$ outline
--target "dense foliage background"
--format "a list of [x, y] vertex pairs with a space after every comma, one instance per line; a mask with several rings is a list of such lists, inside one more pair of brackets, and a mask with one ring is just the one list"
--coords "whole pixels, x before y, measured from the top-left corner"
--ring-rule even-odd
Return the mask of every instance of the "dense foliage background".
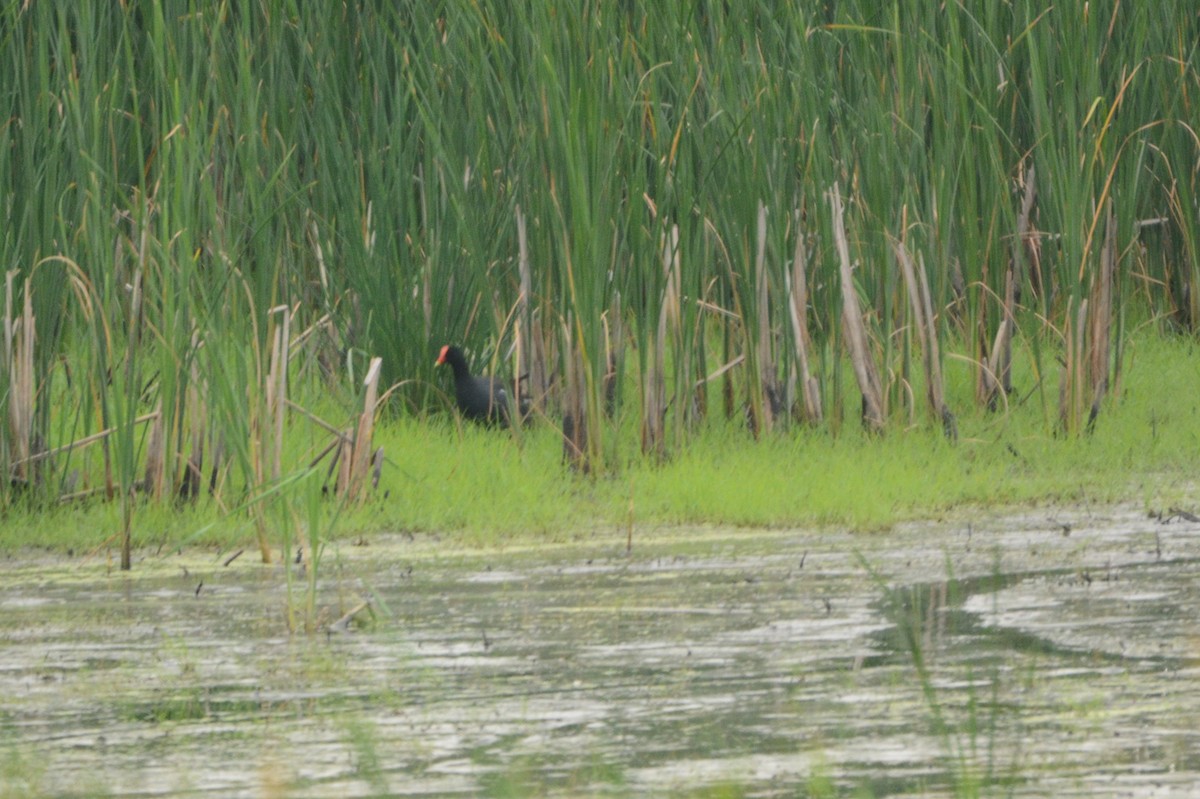
[[[604, 467], [622, 430], [638, 429], [643, 450], [663, 457], [678, 448], [704, 413], [744, 415], [754, 433], [798, 422], [835, 428], [858, 417], [881, 430], [932, 410], [931, 427], [952, 434], [955, 402], [1004, 407], [1013, 357], [1032, 372], [1049, 431], [1081, 432], [1111, 394], [1131, 320], [1192, 333], [1200, 319], [1197, 193], [1200, 16], [1193, 3], [1041, 2], [533, 3], [450, 0], [389, 3], [8, 3], [0, 14], [2, 257], [8, 271], [0, 365], [0, 466], [13, 476], [0, 497], [197, 493], [202, 482], [229, 506], [285, 481], [325, 444], [291, 440], [322, 414], [347, 431], [362, 404], [368, 359], [380, 356], [389, 407], [405, 414], [448, 407], [432, 364], [441, 343], [463, 343], [478, 369], [517, 374], [547, 420], [570, 413], [576, 465]], [[974, 364], [974, 394], [946, 397], [937, 366], [948, 356]], [[283, 420], [286, 396], [307, 409]]]

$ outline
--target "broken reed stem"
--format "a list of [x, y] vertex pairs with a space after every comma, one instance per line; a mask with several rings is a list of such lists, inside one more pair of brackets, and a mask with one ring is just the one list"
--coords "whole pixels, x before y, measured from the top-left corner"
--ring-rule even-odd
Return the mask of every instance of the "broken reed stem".
[[349, 477], [345, 492], [346, 497], [352, 501], [357, 501], [362, 498], [367, 475], [371, 472], [372, 443], [375, 414], [378, 397], [378, 387], [383, 359], [375, 356], [370, 362], [367, 374], [363, 382], [366, 391], [354, 438]]
[[993, 412], [1000, 406], [1001, 391], [1006, 395], [1012, 392], [1011, 375], [1012, 343], [1015, 332], [1015, 313], [1017, 288], [1025, 275], [1036, 294], [1042, 292], [1042, 280], [1039, 238], [1037, 232], [1032, 230], [1031, 219], [1037, 196], [1035, 165], [1030, 164], [1024, 175], [1021, 207], [1017, 220], [1017, 233], [1006, 272], [1000, 322], [991, 348], [979, 375], [977, 398]]
[[147, 495], [159, 498], [162, 486], [165, 467], [165, 452], [166, 438], [164, 431], [161, 398], [156, 405], [149, 431], [146, 447], [146, 459], [143, 484], [143, 490]]
[[[252, 467], [259, 486], [270, 480], [277, 483], [281, 480], [283, 459], [282, 448], [287, 389], [286, 375], [288, 366], [290, 327], [290, 308], [285, 304], [268, 309], [267, 316], [279, 314], [283, 320], [273, 328], [267, 373], [263, 379], [262, 402], [252, 412], [256, 415], [257, 423], [251, 423], [256, 446]], [[255, 503], [251, 512], [262, 562], [271, 563], [271, 551], [263, 503]]]
[[271, 460], [270, 465], [270, 476], [273, 481], [281, 480], [283, 468], [283, 446], [287, 391], [287, 371], [289, 356], [291, 311], [287, 305], [281, 305], [271, 309], [269, 313], [281, 315], [281, 323], [275, 328], [270, 366], [266, 390], [267, 413], [272, 434], [270, 445]]
[[1087, 344], [1087, 322], [1091, 311], [1089, 299], [1084, 299], [1080, 304], [1078, 314], [1072, 333], [1073, 339], [1071, 351], [1072, 355], [1069, 372], [1070, 424], [1066, 432], [1074, 432], [1078, 430], [1083, 414], [1084, 395], [1083, 391], [1086, 384], [1087, 360], [1085, 356]]
[[[202, 379], [194, 357], [190, 366], [190, 378], [187, 390], [187, 404], [190, 411], [189, 427], [191, 451], [185, 463], [184, 470], [177, 489], [179, 498], [184, 500], [193, 499], [199, 496], [202, 477], [208, 422], [207, 391], [201, 389]], [[191, 341], [191, 352], [196, 353], [200, 346], [201, 338], [199, 332], [194, 330]]]
[[663, 459], [666, 453], [664, 424], [666, 406], [665, 387], [665, 359], [666, 341], [670, 322], [673, 317], [678, 325], [679, 316], [678, 275], [680, 265], [678, 225], [672, 225], [668, 233], [663, 234], [662, 263], [664, 282], [654, 343], [650, 355], [644, 387], [642, 435], [642, 452]]
[[1018, 280], [1023, 273], [1027, 276], [1035, 294], [1041, 295], [1043, 282], [1041, 269], [1040, 242], [1037, 232], [1031, 229], [1031, 218], [1037, 195], [1035, 166], [1031, 163], [1025, 174], [1021, 207], [1017, 222], [1017, 236], [1013, 256], [1014, 260], [1018, 265]]
[[605, 360], [606, 367], [602, 385], [603, 391], [604, 412], [610, 419], [615, 414], [618, 396], [618, 368], [621, 350], [624, 341], [623, 334], [621, 294], [614, 292], [612, 310], [602, 318], [606, 351]]
[[1079, 405], [1079, 389], [1082, 384], [1082, 367], [1088, 305], [1088, 300], [1082, 300], [1077, 310], [1073, 310], [1073, 298], [1068, 300], [1063, 331], [1063, 358], [1059, 389], [1059, 433], [1068, 434], [1076, 430], [1080, 416]]
[[928, 280], [922, 257], [918, 274], [918, 285], [924, 300], [925, 316], [929, 338], [930, 382], [938, 387], [937, 403], [940, 408], [939, 414], [945, 436], [952, 441], [957, 441], [957, 427], [956, 418], [945, 402], [944, 382], [941, 367], [940, 349]]
[[770, 300], [769, 281], [766, 267], [767, 209], [760, 199], [757, 211], [755, 265], [755, 311], [757, 331], [756, 358], [760, 392], [754, 403], [761, 412], [755, 415], [761, 419], [761, 429], [767, 433], [774, 427], [775, 410], [779, 396], [777, 380], [772, 354], [769, 304]]
[[1089, 296], [1081, 301], [1077, 311], [1072, 313], [1069, 301], [1064, 326], [1064, 360], [1059, 392], [1059, 431], [1068, 435], [1093, 429], [1110, 382], [1112, 342], [1113, 294], [1117, 255], [1116, 224], [1110, 201], [1105, 211], [1105, 235], [1099, 258], [1098, 267], [1092, 274]]
[[346, 495], [350, 484], [353, 466], [354, 430], [350, 429], [341, 434], [334, 442], [332, 446], [336, 447], [336, 453], [330, 465], [330, 473], [337, 471], [336, 487], [339, 494]]
[[[546, 389], [545, 382], [545, 351], [539, 337], [534, 332], [534, 313], [531, 306], [532, 288], [532, 270], [529, 253], [526, 220], [520, 205], [515, 208], [518, 236], [518, 264], [520, 291], [517, 311], [515, 381], [513, 407], [519, 411], [524, 405], [524, 397], [528, 397], [530, 413], [543, 411]], [[522, 377], [527, 375], [527, 388], [522, 390]]]
[[822, 417], [822, 404], [819, 383], [812, 374], [810, 363], [812, 345], [808, 330], [807, 305], [808, 301], [807, 278], [807, 251], [801, 213], [798, 208], [794, 213], [795, 243], [791, 272], [785, 272], [786, 289], [789, 300], [789, 315], [792, 327], [794, 344], [799, 371], [799, 378], [803, 417], [805, 421], [811, 424], [819, 423]]
[[[82, 438], [68, 444], [50, 450], [46, 450], [35, 453], [20, 461], [13, 461], [13, 466], [35, 463], [61, 454], [83, 448], [111, 436], [118, 428], [111, 427]], [[137, 417], [134, 421], [135, 425], [142, 424], [155, 419], [159, 415], [157, 411]]]
[[1100, 405], [1109, 385], [1109, 365], [1111, 349], [1112, 307], [1113, 280], [1116, 268], [1116, 225], [1111, 199], [1107, 203], [1105, 236], [1100, 256], [1099, 273], [1096, 278], [1092, 293], [1092, 315], [1090, 327], [1089, 354], [1088, 364], [1090, 373], [1091, 404], [1086, 429], [1092, 430], [1100, 409]]
[[4, 356], [7, 361], [9, 376], [9, 397], [10, 449], [13, 459], [11, 466], [14, 470], [10, 478], [33, 483], [32, 471], [24, 467], [31, 463], [34, 404], [34, 346], [36, 335], [34, 317], [32, 311], [32, 284], [30, 279], [25, 280], [22, 313], [19, 320], [13, 320], [13, 281], [20, 272], [13, 270], [7, 273], [5, 313], [5, 349]]
[[979, 396], [981, 401], [993, 412], [999, 407], [1001, 394], [1006, 396], [1011, 393], [1011, 347], [1015, 324], [1016, 285], [1013, 265], [1010, 263], [1006, 271], [1005, 280], [1005, 291], [1001, 309], [1001, 318], [994, 341], [986, 362], [986, 368], [980, 371]]
[[908, 250], [901, 240], [892, 239], [891, 243], [901, 269], [909, 296], [914, 326], [922, 348], [923, 364], [926, 381], [926, 396], [932, 413], [942, 425], [946, 437], [953, 440], [957, 437], [956, 422], [945, 402], [937, 332], [933, 317], [931, 300], [923, 260], [919, 270], [914, 265]]
[[564, 459], [571, 468], [584, 474], [590, 473], [591, 467], [589, 451], [588, 430], [587, 384], [584, 372], [583, 354], [578, 347], [571, 332], [572, 322], [568, 317], [563, 326], [563, 358], [564, 362], [563, 445]]
[[[146, 255], [148, 225], [143, 223], [140, 248], [138, 254], [139, 263], [135, 271], [132, 286], [126, 360], [126, 406], [122, 413], [123, 417], [131, 419], [136, 398], [138, 352], [141, 340], [141, 304], [143, 300], [143, 267]], [[132, 442], [133, 430], [124, 430], [126, 440], [121, 448], [122, 504], [121, 571], [131, 571], [131, 550], [134, 486], [130, 484], [133, 480], [136, 456]], [[25, 300], [29, 302], [29, 291]]]
[[853, 281], [852, 269], [844, 222], [844, 207], [838, 186], [835, 182], [827, 194], [831, 206], [834, 236], [839, 259], [843, 307], [842, 323], [854, 371], [863, 399], [862, 422], [871, 432], [881, 432], [884, 425], [885, 415], [881, 383], [876, 366], [871, 356], [868, 334]]

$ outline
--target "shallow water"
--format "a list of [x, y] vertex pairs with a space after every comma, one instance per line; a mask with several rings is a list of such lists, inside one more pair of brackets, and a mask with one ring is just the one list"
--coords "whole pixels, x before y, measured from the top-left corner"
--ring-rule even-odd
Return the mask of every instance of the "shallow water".
[[288, 596], [283, 568], [197, 552], [141, 559], [129, 577], [95, 561], [9, 560], [0, 597], [0, 795], [281, 797], [678, 795], [791, 796], [809, 791], [894, 796], [982, 794], [1025, 796], [1200, 796], [1200, 566], [1199, 525], [1107, 508], [1103, 516], [1074, 511], [907, 526], [885, 534], [705, 529], [639, 533], [626, 556], [623, 532], [575, 544], [447, 556], [435, 542], [392, 538], [327, 550], [316, 603], [325, 626], [362, 601], [371, 602], [372, 623], [310, 635], [287, 634]]

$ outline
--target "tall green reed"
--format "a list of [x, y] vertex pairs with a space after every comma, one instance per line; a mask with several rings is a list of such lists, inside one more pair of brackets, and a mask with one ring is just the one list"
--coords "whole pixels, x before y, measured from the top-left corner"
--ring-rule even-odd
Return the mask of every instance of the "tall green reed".
[[[14, 385], [15, 344], [6, 343], [3, 402], [30, 424], [8, 425], [0, 446], [8, 470], [38, 447], [54, 449], [107, 429], [101, 443], [43, 459], [35, 495], [61, 497], [72, 474], [130, 504], [209, 488], [229, 508], [286, 475], [264, 470], [262, 430], [277, 306], [289, 307], [297, 391], [331, 387], [354, 415], [353, 384], [377, 355], [397, 411], [441, 412], [449, 396], [431, 366], [441, 343], [462, 343], [480, 368], [510, 376], [529, 372], [543, 421], [570, 415], [580, 465], [600, 471], [621, 465], [625, 431], [640, 428], [643, 452], [662, 459], [685, 445], [697, 419], [719, 407], [762, 435], [800, 420], [837, 428], [859, 397], [846, 383], [842, 258], [827, 192], [842, 194], [851, 294], [863, 307], [863, 354], [880, 373], [880, 429], [908, 423], [931, 380], [927, 353], [970, 362], [978, 377], [977, 401], [1002, 411], [1012, 391], [1041, 402], [1048, 430], [1084, 431], [1118, 383], [1123, 331], [1131, 314], [1158, 316], [1189, 329], [1197, 317], [1197, 76], [1194, 14], [1180, 1], [1149, 10], [1112, 2], [1048, 8], [1036, 3], [924, 5], [868, 2], [673, 6], [587, 2], [573, 12], [481, 2], [351, 4], [314, 12], [289, 2], [201, 7], [181, 0], [152, 7], [11, 5], [4, 9], [0, 55], [11, 77], [0, 90], [11, 108], [0, 153], [5, 222], [0, 238], [18, 309], [28, 294], [36, 327], [31, 384]], [[1033, 359], [1036, 384], [1013, 387], [1007, 366], [1016, 356]], [[928, 309], [913, 304], [911, 286], [925, 285]], [[911, 256], [911, 282], [897, 251]]]

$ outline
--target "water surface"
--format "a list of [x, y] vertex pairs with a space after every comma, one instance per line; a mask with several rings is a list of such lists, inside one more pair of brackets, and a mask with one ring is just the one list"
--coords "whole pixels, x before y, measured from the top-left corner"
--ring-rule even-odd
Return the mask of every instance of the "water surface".
[[586, 542], [483, 552], [449, 552], [435, 541], [385, 537], [326, 549], [315, 604], [323, 629], [363, 601], [371, 603], [352, 623], [309, 635], [288, 633], [288, 617], [303, 620], [304, 584], [288, 589], [284, 567], [257, 565], [249, 553], [223, 566], [230, 553], [145, 554], [127, 576], [96, 560], [9, 559], [0, 588], [0, 779], [10, 795], [280, 797], [427, 796], [792, 796], [808, 792], [886, 796], [998, 795], [1071, 797], [1200, 796], [1200, 551], [1197, 524], [1108, 509], [1102, 512], [1055, 511], [906, 526], [881, 534], [829, 531], [701, 529], [638, 532], [628, 555], [623, 532], [590, 535]]

